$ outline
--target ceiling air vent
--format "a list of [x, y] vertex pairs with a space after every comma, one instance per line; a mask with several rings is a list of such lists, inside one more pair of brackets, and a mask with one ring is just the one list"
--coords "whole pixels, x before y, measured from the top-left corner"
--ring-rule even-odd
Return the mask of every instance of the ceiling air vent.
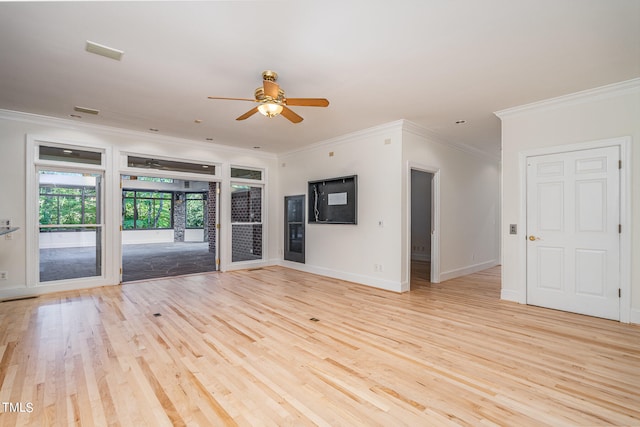
[[99, 114], [99, 110], [85, 107], [75, 106], [74, 109], [74, 111], [83, 113], [96, 115]]
[[115, 49], [107, 46], [103, 45], [87, 40], [86, 43], [86, 51], [92, 53], [112, 59], [120, 61], [124, 53], [122, 50]]

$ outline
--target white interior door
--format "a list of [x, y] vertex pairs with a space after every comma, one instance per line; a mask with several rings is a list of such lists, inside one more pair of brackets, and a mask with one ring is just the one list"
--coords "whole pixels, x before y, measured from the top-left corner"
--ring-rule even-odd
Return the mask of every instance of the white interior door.
[[529, 157], [527, 161], [527, 303], [540, 306], [611, 319], [620, 320], [619, 290], [620, 286], [620, 193], [619, 146]]

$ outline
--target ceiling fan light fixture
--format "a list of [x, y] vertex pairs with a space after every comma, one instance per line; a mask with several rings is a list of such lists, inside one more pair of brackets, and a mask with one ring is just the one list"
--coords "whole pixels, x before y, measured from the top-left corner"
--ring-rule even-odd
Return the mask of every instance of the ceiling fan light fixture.
[[283, 110], [283, 106], [275, 103], [268, 102], [260, 104], [257, 108], [259, 112], [265, 116], [270, 117], [274, 117], [280, 114]]

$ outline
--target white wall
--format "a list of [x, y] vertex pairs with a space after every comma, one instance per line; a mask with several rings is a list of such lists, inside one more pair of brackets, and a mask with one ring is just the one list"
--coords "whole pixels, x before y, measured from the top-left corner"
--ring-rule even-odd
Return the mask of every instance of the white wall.
[[[303, 150], [280, 156], [280, 213], [284, 210], [284, 196], [306, 194], [308, 204], [307, 181], [351, 175], [358, 175], [358, 188], [357, 225], [329, 224], [306, 224], [306, 264], [283, 261], [282, 265], [395, 291], [401, 291], [401, 196], [399, 190], [402, 186], [401, 165], [401, 124], [397, 122], [337, 138]], [[375, 268], [381, 265], [381, 271]]]
[[174, 229], [158, 229], [156, 230], [126, 230], [122, 232], [122, 244], [142, 244], [165, 243], [174, 243]]
[[[0, 190], [3, 197], [0, 201], [0, 219], [11, 219], [13, 224], [21, 229], [11, 235], [11, 241], [0, 237], [0, 271], [8, 271], [8, 280], [0, 282], [0, 298], [76, 288], [80, 286], [117, 284], [119, 279], [121, 241], [118, 227], [120, 223], [120, 199], [119, 177], [122, 171], [119, 162], [120, 151], [181, 160], [214, 163], [220, 164], [222, 169], [223, 200], [221, 206], [229, 206], [228, 195], [230, 164], [265, 169], [266, 183], [266, 192], [277, 193], [278, 182], [277, 175], [269, 173], [277, 167], [276, 155], [250, 150], [236, 149], [226, 146], [203, 142], [178, 139], [158, 135], [83, 124], [77, 121], [64, 120], [0, 110]], [[105, 237], [107, 244], [105, 271], [106, 275], [99, 284], [89, 281], [82, 284], [39, 286], [27, 282], [27, 249], [25, 228], [27, 220], [26, 203], [26, 190], [27, 173], [25, 143], [29, 135], [45, 140], [54, 140], [81, 146], [96, 146], [105, 147], [112, 160], [108, 167], [105, 187], [107, 218]], [[280, 240], [279, 214], [280, 204], [276, 197], [267, 197], [265, 207], [267, 221], [264, 265], [277, 260]], [[230, 227], [224, 227], [230, 216], [223, 207], [221, 213], [222, 221], [221, 238], [228, 241]], [[223, 247], [221, 255], [223, 269], [233, 268], [228, 250]]]
[[[503, 173], [502, 182], [503, 189], [502, 240], [503, 248], [502, 297], [524, 303], [526, 299], [526, 285], [523, 274], [524, 270], [522, 245], [518, 244], [526, 232], [525, 224], [517, 224], [522, 216], [521, 201], [524, 196], [521, 192], [522, 172], [519, 166], [519, 154], [528, 150], [587, 142], [627, 136], [632, 137], [632, 164], [626, 165], [632, 172], [632, 212], [640, 210], [640, 199], [637, 195], [640, 187], [640, 150], [638, 146], [640, 139], [640, 78], [631, 81], [508, 110], [497, 113], [502, 120]], [[640, 216], [632, 213], [632, 251], [633, 257], [631, 277], [630, 321], [640, 324], [640, 263], [637, 258], [640, 251]], [[520, 227], [518, 235], [509, 235], [509, 224], [516, 224]]]
[[187, 242], [204, 242], [204, 229], [185, 229], [184, 241]]
[[[288, 195], [307, 194], [307, 181], [354, 174], [358, 174], [358, 226], [346, 225], [306, 224], [306, 264], [282, 262], [287, 266], [395, 291], [409, 290], [409, 268], [411, 231], [409, 225], [409, 162], [437, 168], [441, 176], [441, 279], [445, 280], [497, 265], [499, 258], [499, 159], [436, 140], [424, 130], [406, 121], [399, 121], [328, 141], [308, 149], [282, 156], [280, 160], [281, 198]], [[376, 270], [376, 265], [382, 266], [382, 271]]]
[[[499, 188], [500, 167], [499, 160], [469, 148], [441, 141], [427, 131], [409, 123], [405, 123], [403, 137], [403, 176], [408, 177], [403, 184], [403, 218], [405, 222], [403, 229], [408, 228], [407, 195], [409, 169], [411, 165], [421, 165], [440, 171], [440, 266], [440, 280], [446, 280], [491, 267], [499, 264], [499, 215], [500, 211]], [[403, 270], [403, 277], [408, 277], [408, 267]], [[402, 244], [409, 250], [409, 241]], [[432, 253], [438, 248], [432, 248]]]

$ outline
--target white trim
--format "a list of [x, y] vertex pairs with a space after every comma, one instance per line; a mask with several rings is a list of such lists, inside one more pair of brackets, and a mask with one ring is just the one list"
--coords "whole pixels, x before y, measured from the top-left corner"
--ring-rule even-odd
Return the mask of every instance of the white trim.
[[[112, 180], [112, 152], [111, 147], [92, 143], [83, 143], [38, 135], [27, 134], [25, 139], [26, 153], [26, 192], [25, 220], [26, 226], [26, 269], [24, 294], [44, 293], [62, 290], [75, 289], [115, 284], [116, 280], [114, 274], [117, 267], [114, 260], [108, 254], [112, 252], [114, 241], [113, 233], [108, 233], [107, 230], [113, 229], [115, 220], [109, 209], [113, 202], [113, 197], [111, 188]], [[37, 215], [33, 213], [38, 211], [38, 198], [39, 190], [38, 173], [40, 169], [53, 170], [63, 170], [84, 171], [102, 174], [102, 252], [102, 270], [100, 276], [39, 283], [39, 237]], [[90, 150], [102, 153], [101, 165], [93, 165], [60, 161], [41, 161], [38, 157], [37, 148], [41, 145], [53, 145], [63, 148]]]
[[440, 135], [432, 131], [407, 120], [401, 120], [403, 125], [402, 130], [436, 143], [452, 148], [477, 157], [481, 157], [495, 161], [500, 159], [500, 152], [490, 153], [465, 144], [452, 142], [445, 139]]
[[404, 230], [406, 238], [406, 244], [404, 250], [407, 255], [404, 268], [406, 272], [402, 277], [407, 277], [407, 290], [409, 290], [410, 284], [411, 260], [411, 171], [415, 170], [432, 174], [432, 199], [431, 203], [433, 230], [431, 236], [431, 251], [430, 255], [431, 265], [431, 275], [430, 279], [431, 283], [439, 283], [443, 280], [440, 271], [440, 212], [441, 208], [440, 199], [440, 168], [408, 161], [406, 164], [406, 170], [405, 174], [407, 194], [406, 195], [407, 204], [406, 211], [406, 229]]
[[[526, 180], [527, 162], [528, 157], [617, 146], [620, 150], [620, 158], [623, 164], [620, 182], [620, 222], [622, 229], [620, 244], [620, 287], [621, 291], [620, 304], [620, 323], [630, 323], [632, 298], [631, 299], [632, 237], [631, 231], [632, 225], [632, 217], [631, 213], [632, 203], [632, 140], [630, 136], [592, 141], [527, 150], [519, 153], [520, 183], [520, 209], [519, 222], [526, 231], [527, 217], [526, 212], [527, 184]], [[527, 243], [525, 238], [520, 238], [518, 274], [520, 278], [519, 283], [523, 284], [517, 292], [518, 297], [517, 301], [526, 305], [527, 275], [527, 264], [526, 259]]]
[[520, 303], [520, 299], [519, 298], [520, 296], [518, 292], [514, 290], [506, 289], [502, 289], [501, 292], [501, 298], [502, 300], [511, 301], [513, 302]]
[[290, 155], [313, 151], [325, 147], [337, 145], [344, 142], [349, 142], [355, 139], [385, 134], [391, 131], [406, 131], [413, 134], [448, 147], [457, 149], [466, 153], [495, 160], [500, 158], [500, 153], [489, 153], [471, 146], [446, 140], [440, 135], [430, 130], [408, 120], [403, 119], [339, 136], [322, 141], [294, 150], [281, 153], [278, 157], [283, 160]]
[[[225, 266], [224, 271], [251, 268], [254, 266], [260, 266], [267, 265], [266, 259], [268, 255], [267, 250], [267, 244], [269, 236], [268, 231], [268, 221], [267, 214], [268, 210], [266, 206], [268, 202], [267, 185], [261, 181], [239, 180], [229, 178], [227, 188], [228, 197], [227, 198], [228, 202], [225, 209], [229, 213], [226, 224], [229, 231], [227, 235], [228, 238], [226, 246]], [[232, 203], [231, 194], [232, 193], [231, 186], [235, 184], [252, 187], [261, 188], [261, 222], [231, 222], [231, 207]], [[258, 225], [262, 225], [262, 239], [261, 244], [262, 258], [254, 260], [240, 261], [232, 261], [233, 239], [233, 234], [232, 229], [233, 225]], [[263, 178], [265, 178], [266, 171], [264, 169]], [[230, 177], [230, 167], [229, 169], [229, 175]]]
[[284, 159], [288, 156], [296, 154], [314, 151], [320, 148], [330, 146], [337, 145], [344, 142], [351, 142], [356, 139], [378, 135], [385, 135], [392, 131], [401, 131], [404, 120], [395, 121], [358, 131], [346, 134], [305, 146], [301, 148], [285, 152], [278, 155], [278, 159]]
[[640, 309], [631, 309], [629, 321], [629, 323], [638, 324], [640, 324]]
[[283, 260], [279, 260], [278, 265], [288, 268], [319, 275], [334, 278], [381, 289], [399, 293], [409, 289], [403, 289], [403, 285], [408, 286], [408, 284], [404, 284], [400, 282], [378, 278], [370, 276], [343, 271], [314, 266], [308, 264], [304, 264]]
[[127, 137], [152, 141], [160, 141], [207, 149], [207, 150], [234, 154], [249, 155], [253, 157], [272, 159], [278, 159], [278, 154], [244, 148], [240, 148], [220, 143], [201, 141], [168, 136], [156, 133], [151, 134], [147, 132], [138, 131], [127, 129], [87, 123], [74, 120], [63, 119], [11, 110], [0, 109], [0, 119], [4, 119], [35, 124], [53, 126], [66, 129], [85, 131], [91, 131], [119, 137]]
[[475, 273], [499, 265], [498, 261], [496, 259], [468, 266], [444, 272], [441, 273], [440, 278], [443, 282], [449, 280], [459, 277]]
[[599, 87], [566, 95], [502, 110], [493, 113], [500, 118], [510, 117], [528, 113], [545, 111], [568, 106], [580, 104], [597, 100], [610, 98], [636, 92], [640, 90], [640, 78], [633, 79]]
[[[171, 156], [165, 156], [147, 153], [135, 152], [124, 150], [118, 151], [118, 163], [120, 175], [129, 175], [146, 176], [162, 178], [167, 178], [207, 182], [221, 181], [221, 162], [203, 162], [202, 160], [189, 157]], [[213, 175], [209, 174], [203, 174], [175, 171], [169, 171], [157, 169], [149, 169], [133, 167], [128, 166], [128, 156], [139, 157], [198, 164], [207, 164], [215, 166], [215, 172]]]
[[43, 295], [56, 292], [94, 288], [96, 287], [105, 286], [104, 280], [101, 276], [96, 278], [89, 278], [71, 279], [63, 281], [49, 282], [45, 282], [35, 286], [17, 287], [0, 289], [0, 300], [5, 300], [9, 299]]

